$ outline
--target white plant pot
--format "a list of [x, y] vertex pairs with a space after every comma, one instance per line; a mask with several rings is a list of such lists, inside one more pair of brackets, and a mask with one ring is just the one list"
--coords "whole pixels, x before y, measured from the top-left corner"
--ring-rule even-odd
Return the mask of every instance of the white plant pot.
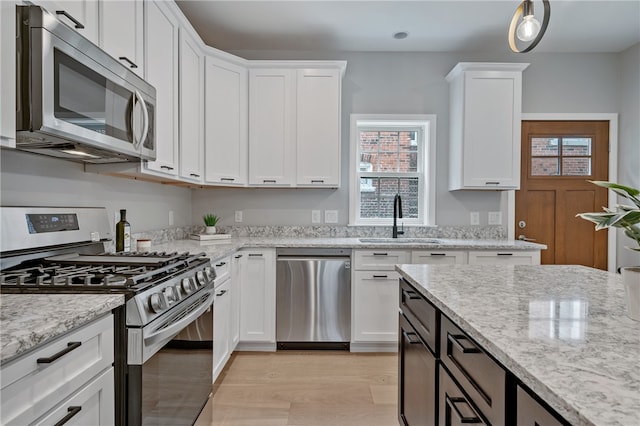
[[205, 233], [208, 234], [216, 234], [216, 227], [214, 226], [206, 226], [205, 229]]
[[640, 321], [640, 267], [628, 267], [626, 268], [622, 268], [621, 272], [626, 294], [627, 312], [629, 317], [634, 320]]

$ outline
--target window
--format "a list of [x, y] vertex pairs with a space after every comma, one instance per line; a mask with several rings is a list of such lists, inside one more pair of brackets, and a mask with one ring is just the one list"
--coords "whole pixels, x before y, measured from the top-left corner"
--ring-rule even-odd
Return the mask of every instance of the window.
[[592, 141], [590, 137], [564, 137], [532, 137], [531, 142], [531, 176], [592, 176]]
[[403, 224], [433, 225], [435, 191], [434, 187], [435, 139], [435, 115], [367, 115], [353, 114], [351, 118], [351, 150], [350, 225], [374, 225], [391, 224], [393, 219], [393, 201], [396, 194], [402, 196]]

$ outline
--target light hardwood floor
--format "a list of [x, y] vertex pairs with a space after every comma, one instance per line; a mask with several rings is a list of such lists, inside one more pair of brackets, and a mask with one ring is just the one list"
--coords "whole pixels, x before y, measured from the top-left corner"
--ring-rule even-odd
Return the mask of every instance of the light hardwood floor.
[[334, 351], [282, 351], [273, 353], [245, 352], [235, 353], [214, 386], [214, 392], [194, 426], [242, 425], [289, 426], [315, 425], [331, 426], [397, 426], [397, 353], [366, 354]]

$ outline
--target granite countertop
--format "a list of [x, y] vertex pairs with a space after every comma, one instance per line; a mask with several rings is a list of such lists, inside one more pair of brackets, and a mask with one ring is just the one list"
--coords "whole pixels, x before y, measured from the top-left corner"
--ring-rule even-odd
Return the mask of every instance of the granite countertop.
[[124, 303], [124, 295], [53, 294], [39, 295], [21, 294], [0, 294], [0, 363], [4, 363], [34, 348], [39, 345], [68, 332], [99, 317]]
[[640, 323], [632, 320], [625, 314], [624, 289], [620, 277], [615, 274], [580, 266], [545, 265], [541, 266], [502, 266], [455, 265], [441, 266], [415, 265], [397, 265], [396, 269], [429, 300], [482, 346], [497, 360], [573, 425], [637, 425], [640, 418]]
[[373, 238], [380, 242], [361, 242], [361, 239], [372, 239], [365, 237], [358, 238], [286, 237], [267, 238], [255, 237], [242, 237], [219, 241], [176, 240], [161, 244], [152, 244], [151, 251], [175, 251], [204, 252], [213, 260], [233, 254], [237, 250], [243, 248], [309, 247], [331, 247], [360, 249], [377, 248], [440, 250], [539, 250], [546, 249], [546, 245], [520, 241], [508, 240], [472, 240], [437, 238], [398, 238], [395, 242], [390, 238]]

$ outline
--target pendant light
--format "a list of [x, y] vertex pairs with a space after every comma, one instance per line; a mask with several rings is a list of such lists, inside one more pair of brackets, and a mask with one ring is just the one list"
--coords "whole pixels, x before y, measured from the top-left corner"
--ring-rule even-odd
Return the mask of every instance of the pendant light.
[[[512, 51], [516, 53], [523, 53], [531, 51], [540, 41], [546, 30], [549, 22], [550, 12], [550, 7], [549, 0], [542, 0], [544, 8], [544, 15], [542, 25], [534, 15], [534, 8], [532, 0], [524, 0], [518, 7], [515, 12], [511, 21], [508, 37], [509, 45]], [[530, 42], [527, 46], [521, 49], [516, 45], [516, 38], [523, 42]]]

